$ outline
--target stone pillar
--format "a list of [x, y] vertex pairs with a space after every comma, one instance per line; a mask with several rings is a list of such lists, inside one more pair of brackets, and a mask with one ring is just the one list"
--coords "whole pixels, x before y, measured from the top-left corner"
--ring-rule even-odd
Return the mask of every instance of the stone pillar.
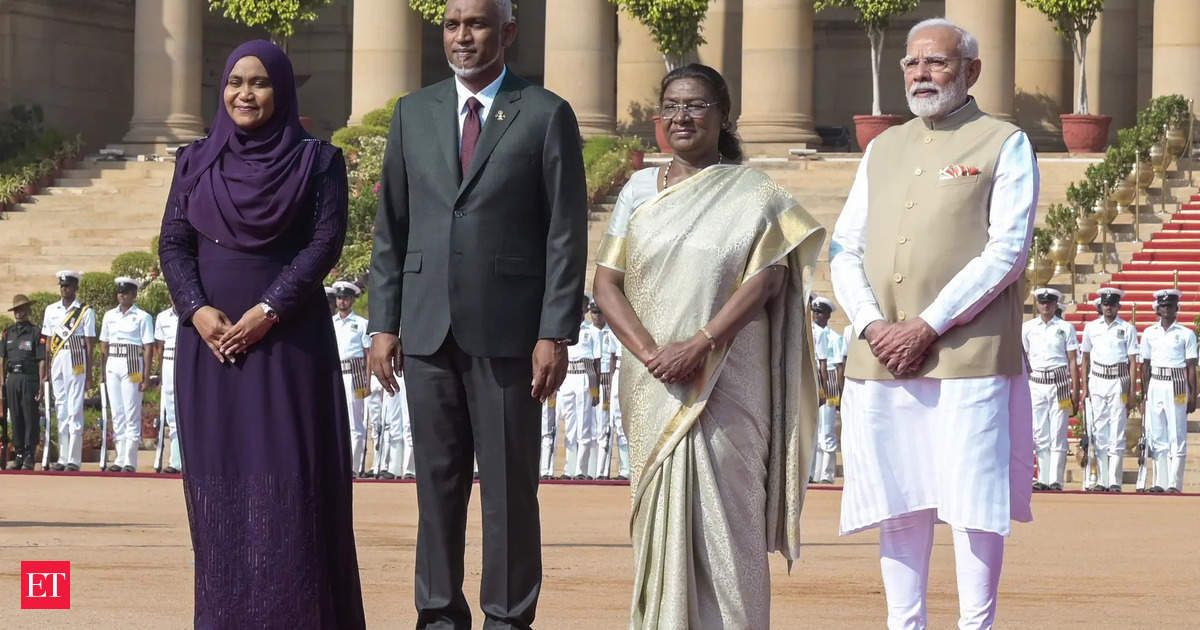
[[1200, 3], [1193, 0], [1156, 0], [1154, 4], [1153, 25], [1153, 51], [1152, 96], [1158, 96], [1177, 93], [1200, 102]]
[[393, 97], [419, 89], [421, 85], [421, 21], [419, 15], [409, 7], [407, 2], [395, 0], [353, 0], [352, 84], [350, 124], [360, 124], [364, 115], [372, 110], [382, 107]]
[[1015, 20], [1017, 30], [1022, 34], [1020, 46], [1016, 49], [1014, 111], [1018, 125], [1026, 131], [1037, 150], [1060, 152], [1065, 150], [1061, 135], [1060, 114], [1073, 112], [1074, 103], [1072, 92], [1074, 58], [1069, 43], [1055, 31], [1052, 23], [1039, 11], [1018, 3]]
[[201, 113], [202, 33], [204, 3], [172, 0], [137, 0], [135, 10], [133, 104], [133, 115], [123, 141], [127, 144], [156, 146], [144, 148], [146, 152], [159, 152], [166, 145], [191, 141], [204, 136], [204, 124]]
[[722, 74], [730, 90], [732, 101], [731, 120], [737, 120], [740, 113], [742, 64], [742, 8], [743, 0], [710, 0], [706, 16], [701, 25], [706, 42], [698, 48], [699, 62], [712, 67]]
[[1013, 111], [1015, 78], [1014, 61], [1016, 45], [1015, 38], [1015, 20], [1017, 0], [945, 0], [945, 16], [974, 35], [979, 43], [982, 74], [971, 91], [982, 110], [1001, 119], [1016, 121]]
[[748, 155], [786, 155], [786, 149], [821, 141], [813, 129], [813, 4], [805, 0], [743, 0], [742, 82], [741, 115], [738, 121], [738, 131], [746, 146]]
[[616, 8], [607, 0], [547, 0], [546, 11], [545, 70], [545, 87], [567, 100], [575, 111], [581, 132], [585, 137], [612, 134], [615, 130], [616, 84]]
[[[1113, 117], [1110, 127], [1110, 142], [1115, 142], [1118, 130], [1133, 126], [1136, 122], [1136, 114], [1138, 107], [1138, 0], [1106, 0], [1104, 10], [1095, 23], [1087, 41], [1087, 56], [1086, 60], [1087, 86], [1090, 113], [1109, 115]], [[1073, 112], [1080, 78], [1076, 71], [1071, 106]]]
[[660, 82], [666, 71], [665, 61], [654, 42], [648, 29], [624, 12], [620, 12], [617, 21], [616, 100], [616, 116], [618, 124], [630, 132], [650, 139], [654, 139], [654, 122], [651, 116], [656, 115], [659, 102], [658, 93]]

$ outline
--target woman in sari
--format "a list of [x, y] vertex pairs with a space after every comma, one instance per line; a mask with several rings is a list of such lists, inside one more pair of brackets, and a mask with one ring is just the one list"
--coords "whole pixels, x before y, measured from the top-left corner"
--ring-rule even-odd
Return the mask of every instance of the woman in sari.
[[674, 156], [669, 165], [638, 170], [621, 192], [598, 258], [594, 296], [626, 350], [620, 398], [630, 448], [633, 501], [631, 522], [635, 570], [630, 628], [768, 628], [770, 601], [769, 552], [780, 551], [790, 562], [798, 557], [800, 512], [815, 432], [818, 396], [807, 312], [808, 281], [826, 231], [765, 174], [740, 164], [741, 146], [731, 130], [729, 89], [719, 72], [694, 63], [671, 72], [662, 80], [661, 115]]

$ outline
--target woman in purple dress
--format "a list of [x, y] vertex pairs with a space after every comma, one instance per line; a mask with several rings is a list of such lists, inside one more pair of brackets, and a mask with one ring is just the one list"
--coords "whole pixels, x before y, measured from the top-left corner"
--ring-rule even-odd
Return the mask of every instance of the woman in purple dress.
[[176, 390], [186, 498], [195, 557], [195, 628], [363, 628], [364, 620], [353, 532], [347, 414], [334, 337], [321, 281], [339, 257], [346, 227], [348, 201], [345, 166], [339, 149], [309, 137], [300, 125], [292, 65], [281, 49], [262, 40], [242, 44], [229, 56], [222, 80], [222, 98], [210, 135], [180, 150], [159, 240], [161, 264], [180, 318], [176, 355]]

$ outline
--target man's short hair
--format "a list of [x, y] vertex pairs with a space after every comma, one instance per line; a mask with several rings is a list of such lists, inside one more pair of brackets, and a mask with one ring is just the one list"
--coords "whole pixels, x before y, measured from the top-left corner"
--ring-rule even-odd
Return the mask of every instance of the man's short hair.
[[951, 21], [944, 18], [931, 18], [922, 21], [913, 26], [908, 33], [906, 40], [906, 48], [916, 33], [927, 28], [938, 27], [948, 28], [955, 31], [959, 36], [959, 41], [957, 49], [958, 54], [964, 58], [979, 59], [979, 47], [977, 39], [968, 31]]
[[496, 7], [501, 18], [502, 23], [506, 24], [507, 23], [514, 22], [512, 0], [493, 0], [494, 4]]

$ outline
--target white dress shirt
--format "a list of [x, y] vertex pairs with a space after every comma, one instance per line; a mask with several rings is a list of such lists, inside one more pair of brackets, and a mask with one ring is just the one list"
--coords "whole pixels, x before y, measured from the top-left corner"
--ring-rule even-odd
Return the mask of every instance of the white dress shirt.
[[165, 350], [175, 349], [178, 324], [178, 316], [173, 307], [158, 313], [155, 323], [154, 340], [163, 342]]
[[353, 358], [365, 356], [365, 349], [370, 347], [370, 338], [367, 334], [368, 320], [352, 312], [343, 318], [340, 313], [334, 313], [332, 319], [340, 360], [347, 360]]
[[600, 331], [593, 325], [586, 321], [581, 324], [579, 337], [577, 343], [567, 347], [569, 361], [590, 360], [600, 358], [601, 350], [601, 346]]
[[1089, 353], [1089, 358], [1093, 363], [1110, 366], [1127, 363], [1130, 358], [1136, 356], [1139, 351], [1136, 329], [1129, 323], [1117, 316], [1110, 324], [1102, 318], [1088, 322], [1084, 328], [1081, 345], [1082, 353]]
[[68, 335], [68, 330], [63, 325], [70, 310], [80, 306], [80, 302], [76, 300], [68, 307], [63, 306], [62, 300], [57, 300], [46, 307], [44, 314], [41, 334], [47, 337], [58, 335], [64, 339], [68, 336], [96, 337], [95, 309], [88, 308], [83, 312], [78, 326]]
[[[995, 167], [989, 213], [988, 241], [980, 255], [968, 262], [950, 281], [920, 316], [939, 336], [956, 325], [968, 323], [1022, 273], [1032, 232], [1039, 185], [1039, 176], [1033, 151], [1025, 132], [1015, 132], [1003, 145]], [[857, 336], [872, 322], [885, 319], [867, 279], [862, 261], [867, 239], [868, 202], [868, 162], [871, 149], [869, 144], [860, 163], [849, 197], [835, 226], [830, 248], [832, 282], [837, 300], [846, 311]]]
[[1177, 368], [1186, 367], [1188, 360], [1196, 360], [1198, 355], [1197, 348], [1197, 339], [1194, 333], [1177, 322], [1165, 329], [1158, 323], [1153, 324], [1143, 332], [1140, 347], [1140, 355], [1143, 361], [1149, 360], [1153, 368]]
[[456, 76], [454, 79], [457, 96], [458, 112], [458, 135], [459, 145], [461, 150], [462, 133], [467, 114], [467, 101], [470, 97], [474, 97], [481, 103], [482, 107], [479, 112], [481, 125], [481, 131], [487, 123], [493, 102], [507, 73], [506, 65], [497, 78], [477, 93], [473, 93]]
[[99, 340], [104, 343], [117, 344], [147, 345], [154, 342], [154, 324], [150, 314], [142, 310], [135, 304], [123, 313], [119, 307], [110, 310], [103, 316]]
[[600, 332], [601, 372], [611, 372], [613, 369], [613, 355], [621, 353], [622, 349], [615, 335], [610, 326], [606, 325]]
[[1022, 344], [1032, 370], [1044, 371], [1069, 366], [1068, 352], [1076, 351], [1078, 347], [1075, 330], [1072, 325], [1056, 316], [1046, 323], [1040, 316], [1023, 323], [1021, 334]]

